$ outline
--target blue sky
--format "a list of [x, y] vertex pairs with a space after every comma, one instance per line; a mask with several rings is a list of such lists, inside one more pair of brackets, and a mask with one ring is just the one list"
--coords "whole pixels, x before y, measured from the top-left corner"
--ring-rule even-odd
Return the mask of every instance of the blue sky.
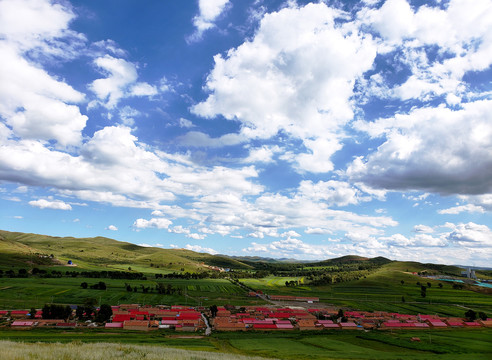
[[76, 237], [103, 236], [147, 246], [190, 249], [203, 252], [304, 259], [324, 259], [350, 254], [416, 261], [491, 266], [492, 257], [492, 0], [414, 1], [245, 1], [223, 0], [177, 1], [90, 1], [0, 0], [0, 229]]

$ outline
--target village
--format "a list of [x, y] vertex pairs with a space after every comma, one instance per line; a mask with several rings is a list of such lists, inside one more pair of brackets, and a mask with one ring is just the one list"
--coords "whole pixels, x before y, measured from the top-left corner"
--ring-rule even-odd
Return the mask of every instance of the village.
[[42, 310], [37, 310], [33, 316], [28, 310], [0, 310], [0, 317], [3, 321], [3, 326], [13, 329], [56, 328], [66, 329], [73, 328], [98, 328], [148, 331], [157, 330], [173, 330], [179, 332], [204, 332], [207, 336], [212, 331], [289, 331], [356, 330], [390, 330], [468, 328], [492, 327], [492, 318], [472, 320], [464, 318], [448, 318], [436, 315], [415, 315], [385, 312], [346, 311], [326, 308], [306, 308], [299, 306], [280, 307], [276, 306], [243, 306], [195, 307], [175, 305], [171, 306], [148, 306], [136, 304], [123, 304], [111, 307], [113, 313], [108, 322], [100, 323], [85, 321], [75, 321], [73, 312], [66, 320], [43, 318]]

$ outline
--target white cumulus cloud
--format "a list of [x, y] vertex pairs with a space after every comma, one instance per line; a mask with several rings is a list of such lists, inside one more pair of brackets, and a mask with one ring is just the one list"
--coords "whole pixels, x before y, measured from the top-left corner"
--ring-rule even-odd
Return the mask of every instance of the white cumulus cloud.
[[196, 32], [191, 38], [191, 40], [196, 40], [200, 39], [202, 35], [205, 31], [210, 29], [215, 26], [214, 22], [223, 12], [226, 8], [229, 3], [229, 0], [199, 0], [198, 4], [199, 6], [199, 14], [193, 18], [193, 23], [196, 28]]
[[29, 205], [43, 209], [68, 210], [72, 210], [72, 209], [71, 205], [64, 202], [60, 200], [54, 200], [38, 199], [40, 200], [35, 200], [29, 201]]
[[269, 139], [281, 131], [303, 141], [307, 151], [294, 158], [300, 171], [323, 173], [334, 169], [330, 157], [341, 148], [342, 127], [354, 116], [353, 107], [350, 100], [354, 92], [355, 81], [366, 71], [370, 69], [376, 54], [376, 47], [370, 36], [363, 36], [350, 22], [340, 27], [335, 22], [346, 15], [321, 3], [307, 5], [303, 7], [289, 7], [264, 16], [254, 38], [229, 51], [226, 56], [216, 55], [214, 67], [207, 79], [206, 88], [209, 93], [208, 98], [191, 109], [196, 115], [212, 118], [220, 114], [230, 120], [238, 121], [243, 125], [239, 135], [248, 139]]
[[169, 220], [164, 218], [152, 218], [149, 220], [141, 218], [134, 221], [133, 227], [137, 229], [155, 228], [160, 229], [167, 229], [172, 223], [173, 222]]

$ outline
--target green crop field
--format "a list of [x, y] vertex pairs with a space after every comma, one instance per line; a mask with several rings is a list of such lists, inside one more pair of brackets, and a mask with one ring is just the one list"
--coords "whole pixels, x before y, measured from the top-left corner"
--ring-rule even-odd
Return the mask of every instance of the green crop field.
[[[183, 279], [147, 280], [123, 280], [76, 278], [0, 278], [0, 308], [15, 309], [29, 309], [33, 307], [41, 308], [45, 303], [72, 304], [82, 304], [86, 298], [94, 298], [100, 303], [105, 303], [115, 305], [123, 303], [158, 304], [179, 304], [196, 306], [201, 305], [208, 306], [213, 304], [220, 305], [230, 304], [235, 305], [242, 305], [262, 303], [259, 299], [247, 298], [245, 290], [224, 279], [213, 279], [187, 280]], [[169, 284], [174, 288], [181, 290], [181, 294], [176, 293], [172, 295], [161, 295], [154, 291], [149, 293], [143, 293], [140, 286], [155, 287], [158, 283]], [[102, 281], [106, 282], [107, 290], [81, 289], [80, 284], [85, 281], [90, 285]], [[133, 287], [137, 287], [137, 292], [127, 292], [124, 284], [129, 284]]]
[[[490, 294], [479, 293], [465, 289], [459, 290], [453, 289], [451, 283], [423, 278], [400, 271], [385, 267], [364, 278], [348, 282], [322, 286], [310, 286], [305, 284], [295, 287], [285, 287], [285, 280], [299, 280], [299, 278], [290, 278], [269, 276], [261, 279], [241, 279], [242, 283], [256, 290], [260, 290], [267, 294], [309, 296], [319, 297], [321, 302], [343, 307], [367, 311], [386, 311], [395, 312], [432, 314], [436, 313], [447, 316], [462, 316], [468, 307], [492, 315], [492, 298]], [[430, 283], [431, 287], [426, 289], [426, 298], [421, 297], [421, 290], [417, 282], [424, 284]], [[443, 288], [438, 287], [440, 282]], [[404, 296], [405, 302], [401, 301]]]
[[[53, 329], [34, 329], [28, 331], [0, 330], [0, 338], [12, 341], [20, 341], [24, 343], [55, 342], [73, 345], [74, 340], [79, 347], [85, 343], [97, 343], [101, 342], [149, 345], [163, 350], [171, 348], [206, 351], [217, 356], [219, 352], [237, 355], [259, 356], [271, 358], [291, 359], [412, 359], [418, 360], [433, 359], [459, 360], [466, 359], [489, 359], [492, 354], [490, 339], [492, 335], [492, 329], [467, 329], [412, 331], [379, 331], [365, 332], [354, 330], [350, 331], [292, 332], [279, 332], [217, 333], [207, 337], [190, 337], [184, 334], [179, 337], [172, 333], [164, 331], [155, 331], [146, 333], [131, 331], [113, 331], [108, 333], [100, 329], [71, 330], [65, 331]], [[411, 337], [419, 337], [421, 342], [412, 342]], [[200, 359], [208, 357], [201, 355]], [[40, 345], [33, 345], [33, 349]], [[141, 352], [140, 357], [145, 357]]]

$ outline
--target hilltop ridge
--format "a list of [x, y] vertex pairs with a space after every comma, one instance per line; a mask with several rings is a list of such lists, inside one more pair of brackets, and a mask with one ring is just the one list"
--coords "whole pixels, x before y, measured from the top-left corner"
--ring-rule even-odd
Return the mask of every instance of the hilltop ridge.
[[365, 264], [403, 272], [438, 271], [446, 273], [459, 274], [461, 268], [454, 266], [395, 261], [382, 257], [369, 258], [355, 255], [348, 255], [336, 258], [319, 261], [307, 261], [292, 259], [284, 259], [264, 258], [256, 256], [230, 256], [222, 254], [216, 255], [201, 253], [185, 249], [164, 249], [156, 247], [146, 247], [101, 236], [86, 238], [62, 237], [0, 230], [0, 266], [25, 266], [25, 264], [52, 265], [66, 264], [69, 259], [81, 269], [95, 270], [103, 268], [117, 270], [126, 270], [130, 267], [134, 270], [148, 272], [164, 272], [183, 271], [196, 272], [205, 271], [213, 267], [231, 268], [237, 270], [261, 270], [264, 266], [309, 267], [325, 267], [352, 264]]

